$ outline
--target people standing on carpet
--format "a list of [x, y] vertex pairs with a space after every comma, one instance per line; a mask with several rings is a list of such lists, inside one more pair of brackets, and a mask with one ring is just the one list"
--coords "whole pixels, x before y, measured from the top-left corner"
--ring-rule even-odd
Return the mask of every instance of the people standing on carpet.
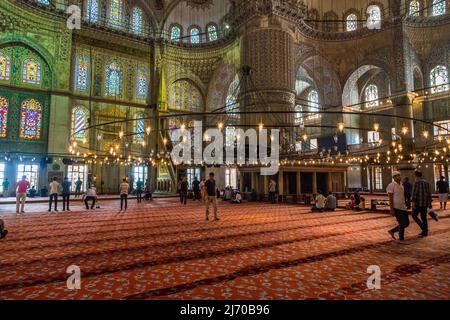
[[54, 177], [52, 182], [49, 184], [50, 188], [49, 195], [49, 210], [47, 211], [51, 212], [52, 203], [54, 202], [54, 211], [58, 211], [57, 207], [59, 188], [60, 190], [60, 185], [56, 177]]
[[200, 181], [195, 176], [193, 183], [192, 182], [194, 197], [194, 201], [200, 200]]
[[21, 180], [17, 182], [16, 193], [16, 214], [23, 213], [21, 214], [25, 213], [24, 208], [26, 200], [27, 195], [27, 191], [30, 187], [30, 183], [27, 180], [27, 179], [26, 175], [23, 175]]
[[405, 177], [403, 181], [403, 185], [405, 193], [405, 196], [406, 206], [408, 210], [411, 209], [411, 201], [413, 185], [410, 182], [408, 177]]
[[5, 178], [2, 184], [3, 190], [3, 197], [6, 198], [8, 197], [9, 193], [9, 187], [10, 183], [8, 179], [9, 178]]
[[[96, 202], [97, 200], [97, 196], [96, 189], [94, 185], [91, 185], [88, 189], [85, 195], [84, 200], [85, 207], [88, 211], [89, 209], [93, 210]], [[90, 207], [89, 208], [89, 201], [92, 201], [92, 203]]]
[[143, 187], [143, 183], [139, 177], [138, 180], [136, 183], [136, 188], [137, 202], [140, 203], [142, 202]]
[[[422, 231], [419, 235], [422, 237], [428, 236], [428, 226], [427, 215], [428, 209], [432, 209], [432, 197], [430, 185], [424, 178], [423, 180], [423, 175], [421, 171], [416, 170], [415, 173], [416, 180], [414, 184], [412, 198], [412, 216], [415, 222], [418, 224]], [[430, 216], [437, 221], [437, 216], [430, 212]]]
[[445, 181], [445, 177], [443, 176], [441, 176], [439, 181], [437, 183], [437, 189], [439, 196], [440, 207], [441, 211], [442, 209], [446, 210], [447, 202], [448, 202], [449, 186], [448, 181]]
[[75, 198], [78, 198], [80, 196], [81, 192], [82, 182], [80, 177], [78, 177], [78, 179], [75, 183], [76, 188], [75, 193]]
[[0, 240], [5, 238], [8, 233], [8, 230], [5, 229], [4, 221], [1, 218], [0, 220]]
[[325, 209], [328, 211], [335, 211], [337, 206], [337, 200], [336, 198], [330, 190], [328, 197], [326, 198], [325, 205]]
[[390, 210], [391, 214], [395, 216], [398, 222], [398, 226], [388, 231], [392, 238], [396, 240], [395, 234], [399, 232], [399, 240], [404, 242], [405, 238], [404, 237], [405, 229], [410, 225], [408, 213], [406, 208], [405, 193], [404, 188], [401, 182], [402, 181], [400, 172], [396, 171], [392, 173], [393, 181], [389, 184], [387, 188], [387, 192], [389, 197]]
[[71, 185], [71, 181], [69, 181], [68, 177], [65, 177], [61, 185], [62, 189], [62, 193], [63, 209], [62, 211], [66, 211], [66, 207], [68, 212], [69, 211], [70, 211], [69, 205], [70, 199]]
[[273, 204], [275, 204], [276, 200], [275, 198], [276, 192], [276, 182], [272, 179], [271, 178], [269, 185], [269, 201]]
[[210, 205], [212, 205], [214, 210], [214, 221], [218, 221], [219, 220], [218, 215], [217, 203], [216, 184], [214, 177], [215, 176], [213, 172], [212, 171], [209, 175], [209, 179], [205, 182], [206, 200], [206, 219], [208, 222], [209, 218], [209, 209]]
[[182, 204], [186, 205], [187, 203], [188, 184], [186, 177], [182, 177], [181, 182], [180, 180], [178, 188], [180, 199], [181, 204]]
[[129, 191], [129, 185], [127, 181], [127, 178], [124, 178], [122, 183], [120, 185], [120, 199], [121, 207], [120, 211], [125, 210], [126, 212], [127, 208], [127, 203]]

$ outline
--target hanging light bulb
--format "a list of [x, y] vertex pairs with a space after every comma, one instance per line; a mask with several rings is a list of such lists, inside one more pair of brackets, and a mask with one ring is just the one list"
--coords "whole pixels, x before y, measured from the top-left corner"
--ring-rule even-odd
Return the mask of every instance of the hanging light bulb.
[[123, 131], [120, 131], [119, 134], [119, 138], [122, 139], [124, 135]]
[[165, 146], [168, 142], [167, 138], [165, 136], [163, 139], [163, 143]]
[[151, 131], [151, 127], [147, 127], [146, 130], [147, 135], [150, 135]]
[[344, 123], [339, 123], [338, 125], [338, 129], [341, 133], [344, 129]]
[[218, 122], [218, 129], [221, 130], [222, 130], [224, 125], [221, 121], [219, 124]]
[[429, 136], [429, 132], [427, 131], [423, 131], [423, 136], [426, 140]]
[[403, 135], [406, 135], [407, 134], [409, 130], [408, 127], [404, 126], [403, 128], [402, 126], [402, 131]]
[[379, 131], [380, 125], [378, 123], [374, 123], [374, 129], [375, 131]]
[[259, 130], [261, 131], [264, 127], [263, 123], [260, 123], [259, 126]]

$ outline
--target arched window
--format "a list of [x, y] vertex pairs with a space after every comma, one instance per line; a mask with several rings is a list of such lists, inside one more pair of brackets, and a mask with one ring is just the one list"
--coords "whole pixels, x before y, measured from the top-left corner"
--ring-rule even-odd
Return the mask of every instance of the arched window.
[[138, 67], [137, 71], [136, 88], [136, 98], [139, 100], [145, 100], [147, 99], [148, 89], [148, 73], [147, 69], [142, 67]]
[[380, 106], [379, 105], [379, 101], [378, 88], [376, 85], [370, 84], [372, 85], [367, 86], [365, 90], [365, 96], [366, 108], [372, 108]]
[[141, 143], [144, 141], [145, 129], [145, 125], [144, 114], [142, 113], [137, 113], [135, 117], [135, 121], [134, 134], [135, 139], [134, 139], [136, 143]]
[[0, 80], [10, 80], [11, 62], [9, 56], [5, 53], [0, 52]]
[[73, 139], [81, 141], [86, 138], [87, 138], [86, 130], [88, 123], [88, 111], [85, 107], [81, 106], [77, 106], [73, 108], [72, 113], [72, 127], [71, 125]]
[[174, 42], [179, 42], [181, 38], [182, 34], [182, 30], [180, 26], [178, 25], [172, 25], [170, 28], [170, 40]]
[[0, 138], [5, 138], [7, 135], [7, 128], [8, 114], [8, 110], [9, 106], [8, 101], [6, 98], [0, 96]]
[[369, 15], [368, 22], [367, 20], [367, 25], [369, 28], [374, 27], [381, 24], [381, 10], [379, 6], [375, 5], [372, 5], [368, 7], [367, 12]]
[[217, 27], [216, 25], [211, 23], [207, 27], [208, 40], [211, 41], [216, 41], [218, 38], [218, 34]]
[[43, 5], [48, 5], [49, 4], [49, 0], [38, 0], [38, 3], [45, 4]]
[[200, 42], [200, 29], [197, 27], [191, 27], [190, 30], [190, 43], [195, 44], [199, 44]]
[[229, 116], [233, 116], [238, 117], [240, 116], [234, 112], [239, 112], [240, 108], [239, 98], [240, 90], [240, 80], [238, 75], [236, 75], [234, 80], [233, 81], [230, 85], [227, 93], [226, 102], [226, 111]]
[[24, 101], [21, 106], [20, 129], [19, 133], [19, 137], [23, 139], [37, 140], [40, 139], [42, 120], [42, 109], [41, 105], [37, 100], [33, 99], [29, 99]]
[[98, 22], [99, 8], [98, 4], [98, 0], [87, 0], [86, 17], [89, 22], [94, 23]]
[[357, 16], [354, 14], [349, 14], [346, 19], [346, 30], [349, 31], [353, 31], [357, 30]]
[[446, 13], [446, 0], [433, 0], [432, 7], [432, 15], [435, 16], [442, 15]]
[[320, 111], [319, 98], [318, 92], [315, 90], [311, 90], [308, 95], [308, 102], [309, 110], [307, 111], [313, 112], [318, 112], [316, 113], [312, 114], [312, 113], [308, 115], [308, 119], [318, 119], [321, 117], [318, 111]]
[[449, 80], [447, 67], [440, 65], [441, 66], [437, 66], [431, 70], [430, 74], [431, 90], [432, 93], [436, 93], [445, 92], [449, 90]]
[[408, 12], [410, 16], [420, 16], [420, 2], [416, 0], [414, 0], [410, 2], [409, 7], [409, 12]]
[[121, 65], [117, 62], [115, 61], [111, 61], [106, 67], [106, 86], [105, 84], [106, 89], [105, 91], [107, 96], [114, 97], [120, 97], [122, 94], [122, 88], [123, 74]]
[[26, 59], [23, 64], [23, 77], [22, 79], [24, 83], [33, 84], [40, 84], [41, 78], [41, 71], [40, 64], [34, 60], [32, 59]]
[[89, 67], [90, 65], [88, 56], [78, 55], [75, 60], [75, 72], [74, 76], [75, 80], [75, 90], [81, 92], [87, 92], [88, 88], [89, 80]]
[[197, 87], [188, 80], [181, 80], [172, 84], [168, 91], [170, 95], [169, 98], [169, 108], [176, 110], [187, 110], [200, 111], [202, 106], [202, 102], [201, 94]]
[[123, 12], [123, 0], [110, 0], [109, 14], [109, 18], [111, 26], [117, 28], [121, 28], [122, 26]]
[[143, 23], [142, 19], [143, 19], [142, 11], [140, 8], [136, 7], [134, 7], [132, 11], [132, 31], [133, 33], [138, 35], [142, 34], [143, 29], [142, 25]]

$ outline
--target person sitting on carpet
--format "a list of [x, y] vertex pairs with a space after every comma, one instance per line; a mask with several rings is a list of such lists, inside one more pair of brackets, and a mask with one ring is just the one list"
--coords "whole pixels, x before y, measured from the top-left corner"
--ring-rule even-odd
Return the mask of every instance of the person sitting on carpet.
[[1, 218], [0, 220], [0, 239], [4, 239], [8, 233], [8, 230], [5, 229], [4, 222]]
[[326, 210], [329, 211], [335, 211], [337, 206], [337, 200], [336, 198], [330, 190], [328, 197], [326, 199]]
[[240, 193], [238, 191], [233, 197], [231, 201], [231, 203], [236, 204], [241, 204], [242, 202], [242, 197]]
[[318, 194], [315, 199], [316, 203], [314, 207], [311, 208], [312, 212], [322, 212], [324, 211], [326, 198], [323, 196], [321, 191], [318, 191]]

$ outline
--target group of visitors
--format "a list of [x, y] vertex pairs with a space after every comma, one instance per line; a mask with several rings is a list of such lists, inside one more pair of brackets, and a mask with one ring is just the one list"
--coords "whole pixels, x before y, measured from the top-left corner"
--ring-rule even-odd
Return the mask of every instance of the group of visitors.
[[[395, 216], [399, 225], [388, 231], [392, 238], [396, 239], [395, 235], [399, 233], [399, 239], [402, 243], [405, 239], [405, 230], [410, 224], [408, 213], [408, 204], [411, 204], [413, 220], [417, 223], [421, 230], [420, 237], [427, 237], [429, 232], [427, 214], [429, 214], [434, 221], [438, 221], [438, 216], [432, 209], [432, 195], [430, 185], [423, 177], [422, 172], [416, 170], [414, 174], [416, 179], [412, 188], [405, 190], [404, 184], [405, 180], [402, 185], [401, 173], [397, 171], [392, 173], [393, 181], [387, 188], [387, 192], [389, 197], [390, 210], [391, 214]], [[448, 182], [447, 187], [446, 199], [442, 202], [447, 202], [448, 196]], [[410, 202], [406, 201], [408, 196], [411, 191], [411, 198]], [[443, 198], [439, 200], [444, 200]]]
[[317, 196], [316, 194], [315, 202], [315, 206], [312, 207], [311, 211], [314, 212], [324, 212], [335, 211], [337, 206], [337, 199], [330, 190], [327, 197], [325, 199], [325, 197], [319, 189]]

